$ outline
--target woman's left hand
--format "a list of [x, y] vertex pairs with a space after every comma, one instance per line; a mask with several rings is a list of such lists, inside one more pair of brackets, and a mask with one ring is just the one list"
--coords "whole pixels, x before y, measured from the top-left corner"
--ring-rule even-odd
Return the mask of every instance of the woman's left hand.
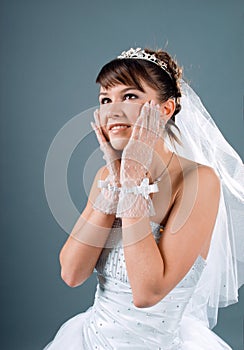
[[152, 101], [149, 103], [145, 103], [142, 108], [139, 116], [134, 125], [131, 137], [122, 154], [120, 174], [120, 180], [121, 186], [125, 185], [127, 187], [138, 185], [140, 185], [143, 178], [149, 177], [150, 169], [152, 162], [155, 144], [160, 135], [160, 107]]

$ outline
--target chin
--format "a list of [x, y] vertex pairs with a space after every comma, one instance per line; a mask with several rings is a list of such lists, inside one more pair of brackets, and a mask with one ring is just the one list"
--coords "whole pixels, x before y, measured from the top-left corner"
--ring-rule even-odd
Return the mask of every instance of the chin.
[[128, 139], [126, 138], [110, 138], [110, 142], [113, 148], [118, 151], [122, 151], [124, 149], [128, 142]]

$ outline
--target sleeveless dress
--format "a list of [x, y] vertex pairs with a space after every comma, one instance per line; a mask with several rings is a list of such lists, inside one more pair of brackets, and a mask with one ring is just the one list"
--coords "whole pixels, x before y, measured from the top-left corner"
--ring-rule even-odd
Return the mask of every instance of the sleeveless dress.
[[[131, 289], [127, 274], [122, 243], [121, 219], [115, 219], [108, 240], [111, 240], [109, 247], [103, 249], [95, 267], [98, 282], [95, 297], [94, 304], [85, 311], [76, 315], [64, 323], [59, 329], [52, 341], [47, 344], [43, 350], [91, 350], [96, 349], [103, 350], [110, 349], [120, 350], [124, 349], [139, 350], [210, 350], [232, 350], [225, 342], [200, 321], [188, 314], [186, 310], [199, 279], [207, 263], [200, 255], [198, 257], [189, 271], [173, 290], [159, 302], [151, 307], [141, 308], [134, 306]], [[157, 243], [163, 233], [159, 224], [150, 221], [153, 235]]]

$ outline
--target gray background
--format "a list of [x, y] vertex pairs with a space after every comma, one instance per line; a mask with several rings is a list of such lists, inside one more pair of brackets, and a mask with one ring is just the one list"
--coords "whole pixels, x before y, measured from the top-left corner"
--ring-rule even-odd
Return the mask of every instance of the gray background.
[[[65, 321], [74, 315], [87, 309], [93, 302], [96, 280], [94, 275], [80, 287], [70, 288], [61, 280], [58, 254], [67, 238], [67, 233], [57, 224], [48, 206], [45, 195], [43, 175], [46, 156], [52, 140], [61, 127], [76, 114], [97, 104], [98, 88], [94, 81], [101, 66], [124, 50], [134, 46], [165, 47], [184, 66], [185, 74], [201, 97], [225, 137], [243, 159], [243, 121], [242, 117], [243, 93], [243, 2], [238, 0], [134, 1], [125, 1], [31, 0], [1, 0], [1, 139], [1, 265], [2, 269], [1, 288], [1, 315], [2, 329], [1, 350], [41, 350]], [[215, 330], [236, 350], [242, 349], [242, 335], [244, 300], [244, 289], [240, 289], [240, 303], [220, 311], [219, 322]], [[81, 213], [86, 200], [81, 184], [82, 173], [85, 150], [78, 147], [71, 160], [68, 180], [73, 200]], [[92, 138], [88, 143], [94, 143], [96, 139]]]

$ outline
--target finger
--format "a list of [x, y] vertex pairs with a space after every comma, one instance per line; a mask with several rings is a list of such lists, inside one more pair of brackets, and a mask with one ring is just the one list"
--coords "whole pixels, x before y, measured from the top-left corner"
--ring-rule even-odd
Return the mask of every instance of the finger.
[[98, 109], [94, 112], [94, 116], [97, 126], [100, 128], [101, 132], [102, 134], [103, 132], [102, 128], [103, 126], [101, 122], [101, 117]]
[[143, 116], [142, 123], [141, 121], [140, 136], [140, 140], [145, 142], [147, 137], [148, 127], [149, 120], [150, 114], [150, 108], [146, 108], [144, 111]]
[[102, 127], [103, 126], [101, 122], [101, 117], [99, 111], [97, 111], [97, 119], [100, 127]]
[[138, 139], [139, 135], [141, 120], [141, 115], [139, 115], [138, 119], [136, 121], [133, 126], [131, 137], [131, 139], [136, 140]]
[[96, 132], [97, 127], [96, 127], [95, 123], [91, 122], [90, 124], [91, 124], [93, 130]]
[[99, 127], [100, 127], [99, 113], [98, 110], [95, 110], [94, 115], [95, 122], [98, 128]]
[[144, 111], [144, 118], [141, 126], [140, 135], [142, 141], [146, 143], [147, 143], [148, 138], [150, 137], [151, 125], [153, 125], [153, 113], [154, 115], [153, 104], [151, 100], [145, 107], [146, 107]]
[[142, 107], [140, 114], [135, 124], [135, 127], [136, 139], [141, 139], [143, 136], [143, 131], [146, 127], [146, 119], [149, 112], [149, 104], [147, 101]]
[[151, 101], [151, 106], [152, 112], [150, 122], [150, 132], [154, 132], [153, 133], [155, 132], [156, 123], [155, 125], [156, 121], [156, 117], [157, 109], [156, 105], [154, 101]]
[[101, 134], [100, 130], [96, 124], [92, 123], [91, 123], [93, 130], [94, 130], [99, 143], [101, 145], [103, 141], [102, 142]]
[[151, 138], [155, 136], [156, 122], [156, 106], [154, 102], [155, 101], [151, 101], [151, 112], [149, 124], [149, 138]]
[[149, 111], [149, 103], [147, 102], [142, 106], [139, 117], [137, 118], [136, 125], [141, 126], [145, 118]]
[[91, 123], [92, 126], [96, 134], [98, 140], [100, 144], [101, 145], [105, 143], [106, 141], [106, 139], [103, 133], [99, 123], [98, 114], [94, 112], [94, 115], [95, 123]]
[[90, 123], [93, 129], [96, 134], [99, 133], [99, 127], [95, 124], [97, 123], [92, 122]]
[[94, 114], [94, 116], [98, 130], [99, 134], [99, 138], [101, 139], [101, 142], [105, 143], [109, 142], [108, 141], [103, 131], [101, 123], [100, 114], [98, 110], [96, 110]]
[[143, 130], [142, 128], [141, 131], [142, 133], [144, 129], [145, 132], [148, 128], [148, 126], [150, 111], [150, 104], [149, 102], [149, 107], [145, 109], [144, 113], [144, 117], [142, 123]]
[[160, 115], [161, 117], [160, 109], [160, 105], [157, 105], [157, 109], [155, 117], [157, 119], [155, 120], [156, 132], [156, 133], [159, 138], [160, 132]]
[[159, 105], [156, 105], [153, 100], [153, 103], [151, 104], [152, 108], [152, 110], [149, 122], [149, 126], [150, 132], [148, 133], [152, 136], [149, 137], [157, 137], [159, 129], [160, 114]]
[[98, 121], [100, 126], [101, 134], [103, 138], [103, 141], [107, 143], [109, 142], [108, 137], [106, 134], [106, 126], [104, 122], [102, 122], [100, 113], [98, 111]]

